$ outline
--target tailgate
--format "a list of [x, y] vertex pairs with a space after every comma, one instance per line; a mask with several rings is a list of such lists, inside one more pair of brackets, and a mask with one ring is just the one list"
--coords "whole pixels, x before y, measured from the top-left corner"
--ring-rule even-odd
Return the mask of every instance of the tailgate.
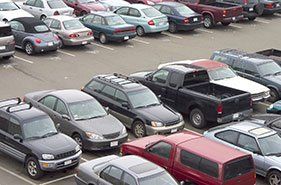
[[227, 8], [223, 11], [226, 11], [225, 15], [227, 15], [224, 17], [236, 17], [242, 15], [243, 11], [243, 8], [240, 6], [237, 6], [233, 7]]
[[238, 95], [223, 99], [222, 101], [223, 111], [222, 116], [225, 116], [237, 113], [242, 111], [249, 110], [252, 108], [252, 102], [250, 93], [244, 93], [239, 95]]

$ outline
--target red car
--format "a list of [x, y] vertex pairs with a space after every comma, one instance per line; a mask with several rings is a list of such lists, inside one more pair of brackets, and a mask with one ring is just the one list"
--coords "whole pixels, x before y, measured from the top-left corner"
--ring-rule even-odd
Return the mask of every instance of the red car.
[[164, 168], [179, 181], [188, 183], [191, 182], [200, 185], [254, 185], [256, 181], [254, 163], [251, 155], [239, 151], [208, 139], [197, 133], [189, 131], [179, 133], [168, 136], [156, 135], [135, 140], [131, 142], [123, 144], [121, 151], [122, 155], [138, 155], [151, 161], [163, 167]]
[[70, 7], [74, 8], [74, 14], [78, 16], [82, 16], [87, 14], [91, 12], [100, 11], [106, 11], [110, 10], [106, 6], [95, 0], [64, 0], [65, 3]]

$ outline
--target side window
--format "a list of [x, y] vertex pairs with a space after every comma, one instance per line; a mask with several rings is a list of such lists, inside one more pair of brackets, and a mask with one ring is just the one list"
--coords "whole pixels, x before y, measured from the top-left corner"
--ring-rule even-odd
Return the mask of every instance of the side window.
[[107, 181], [113, 184], [114, 185], [121, 185], [122, 183], [121, 179], [123, 171], [120, 169], [113, 166], [111, 166], [108, 176], [108, 177]]
[[47, 107], [53, 110], [54, 110], [55, 105], [57, 98], [52, 96], [48, 96], [44, 98], [39, 101], [39, 102], [43, 104]]
[[22, 23], [21, 23], [17, 21], [11, 21], [10, 24], [12, 30], [21, 31], [25, 31], [25, 29]]
[[194, 4], [198, 3], [198, 0], [182, 0], [183, 2], [187, 2], [193, 4]]
[[105, 85], [101, 83], [94, 80], [93, 80], [89, 83], [88, 83], [86, 87], [92, 90], [97, 92], [101, 92], [101, 91]]
[[101, 24], [103, 25], [107, 25], [107, 24], [104, 17], [102, 17], [101, 20]]
[[234, 60], [232, 67], [233, 69], [241, 72], [244, 72], [243, 66], [241, 61], [235, 60], [237, 61]]
[[[278, 121], [273, 123], [272, 125], [273, 127], [281, 129], [281, 121], [279, 119]], [[1, 122], [1, 121], [0, 120], [0, 122]]]
[[77, 0], [67, 0], [67, 2], [74, 4], [76, 1]]
[[232, 66], [232, 60], [227, 58], [227, 57], [222, 56], [218, 55], [214, 55], [212, 58], [212, 60], [224, 63], [229, 65]]
[[117, 14], [124, 15], [128, 15], [129, 8], [127, 7], [123, 7], [125, 8], [121, 8], [116, 11]]
[[19, 135], [23, 134], [21, 132], [21, 128], [19, 122], [12, 118], [11, 117], [8, 128], [8, 133], [12, 135], [19, 134]]
[[244, 134], [240, 134], [239, 138], [238, 139], [238, 146], [246, 150], [253, 152], [258, 152], [260, 151], [256, 141], [255, 138], [254, 138], [250, 136], [248, 136]]
[[56, 20], [53, 20], [51, 24], [50, 23], [50, 28], [56, 29], [59, 30], [61, 29], [61, 26], [60, 21]]
[[160, 10], [162, 6], [158, 4], [159, 5], [154, 5], [153, 7], [159, 11]]
[[202, 159], [200, 163], [200, 169], [199, 169], [200, 171], [213, 177], [216, 177], [217, 179], [218, 175], [218, 168], [219, 168], [217, 163], [211, 161], [203, 158]]
[[245, 73], [252, 75], [258, 74], [258, 71], [255, 65], [251, 63], [245, 62], [244, 67]]
[[163, 6], [160, 11], [160, 12], [164, 14], [173, 15], [173, 13], [170, 7], [166, 6]]
[[34, 5], [36, 7], [40, 8], [44, 8], [43, 2], [41, 0], [37, 0]]
[[86, 23], [92, 23], [92, 21], [94, 17], [94, 15], [87, 15], [87, 16], [83, 18], [83, 21]]
[[1, 130], [5, 132], [9, 131], [8, 130], [9, 121], [7, 119], [0, 117], [0, 130]]
[[125, 172], [124, 173], [122, 182], [124, 183], [121, 185], [137, 185], [136, 181], [135, 181], [134, 177], [129, 174]]
[[165, 84], [167, 80], [169, 73], [169, 71], [165, 70], [161, 69], [163, 70], [160, 70], [153, 74], [152, 81]]
[[36, 0], [28, 0], [26, 3], [26, 5], [33, 6], [34, 6]]
[[139, 17], [142, 15], [140, 13], [137, 9], [131, 8], [130, 7], [129, 14], [127, 15], [135, 17]]
[[199, 169], [199, 166], [201, 159], [202, 158], [196, 155], [191, 153], [184, 150], [182, 150], [180, 156], [180, 160], [182, 164], [191, 168], [199, 170], [197, 169]]
[[170, 155], [172, 147], [171, 145], [165, 142], [160, 142], [156, 144], [149, 148], [149, 153], [151, 153], [163, 158], [169, 159], [170, 157]]
[[101, 92], [102, 94], [110, 98], [114, 98], [115, 90], [113, 87], [106, 85]]
[[44, 22], [49, 28], [50, 26], [50, 25], [52, 21], [53, 20], [48, 18], [44, 20]]
[[177, 87], [177, 85], [180, 79], [180, 75], [177, 73], [172, 73], [170, 77], [170, 79], [169, 86], [172, 87]]
[[68, 115], [68, 112], [66, 107], [64, 103], [59, 99], [58, 98], [55, 111], [62, 115], [65, 115], [63, 114]]
[[94, 16], [93, 21], [92, 19], [92, 24], [101, 24], [102, 22], [102, 17], [100, 16]]
[[116, 90], [115, 97], [117, 101], [121, 103], [126, 102], [128, 102], [128, 100], [125, 94], [122, 92], [118, 90]]
[[107, 181], [109, 177], [109, 172], [111, 167], [110, 166], [106, 168], [100, 173], [100, 177], [105, 180]]
[[235, 131], [225, 131], [218, 133], [214, 136], [222, 140], [232, 144], [237, 145], [237, 141], [238, 139], [239, 133]]

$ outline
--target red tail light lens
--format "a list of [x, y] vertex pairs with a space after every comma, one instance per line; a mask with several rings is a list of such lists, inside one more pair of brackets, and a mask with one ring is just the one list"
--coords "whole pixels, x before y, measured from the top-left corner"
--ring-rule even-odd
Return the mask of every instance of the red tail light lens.
[[271, 3], [272, 4], [268, 4], [267, 3], [266, 8], [273, 9], [273, 4]]
[[55, 10], [54, 15], [60, 15], [58, 11], [56, 11]]
[[88, 36], [92, 36], [93, 34], [92, 30], [91, 32], [90, 30], [87, 34]]
[[153, 22], [155, 21], [151, 20], [149, 22], [148, 20], [148, 25], [152, 26], [156, 24]]
[[77, 38], [79, 36], [76, 34], [71, 34], [70, 33], [69, 38]]
[[217, 114], [222, 114], [223, 112], [223, 108], [222, 104], [219, 104], [217, 108]]
[[227, 10], [224, 10], [223, 13], [224, 18], [227, 14]]
[[188, 24], [189, 22], [188, 18], [185, 18], [183, 21], [184, 24]]
[[60, 40], [58, 36], [56, 35], [54, 35], [54, 36], [57, 41]]
[[36, 37], [35, 41], [38, 45], [39, 44], [43, 41], [41, 39], [37, 38]]

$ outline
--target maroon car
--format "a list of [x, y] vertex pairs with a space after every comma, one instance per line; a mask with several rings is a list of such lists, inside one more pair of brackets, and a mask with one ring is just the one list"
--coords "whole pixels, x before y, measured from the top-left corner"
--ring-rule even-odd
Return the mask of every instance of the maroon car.
[[107, 7], [99, 2], [95, 0], [64, 0], [65, 3], [69, 6], [73, 8], [74, 8], [74, 14], [78, 16], [82, 16], [87, 14], [91, 12], [100, 11], [108, 11], [108, 7]]

